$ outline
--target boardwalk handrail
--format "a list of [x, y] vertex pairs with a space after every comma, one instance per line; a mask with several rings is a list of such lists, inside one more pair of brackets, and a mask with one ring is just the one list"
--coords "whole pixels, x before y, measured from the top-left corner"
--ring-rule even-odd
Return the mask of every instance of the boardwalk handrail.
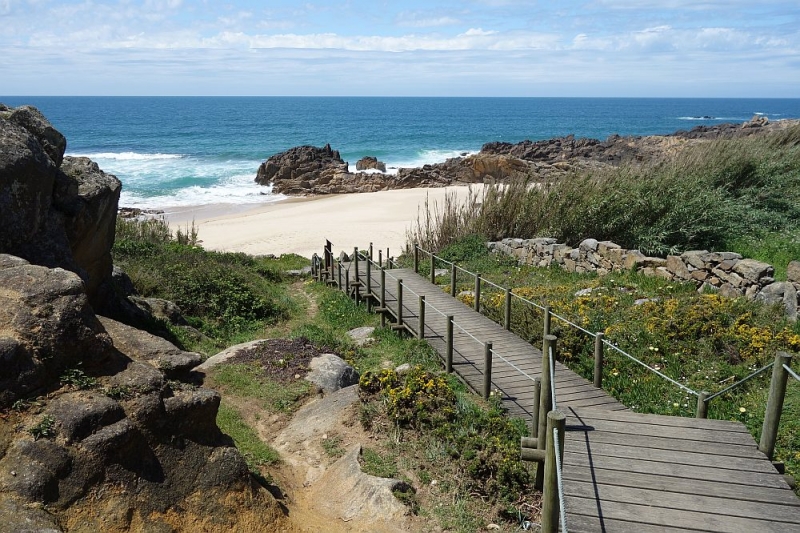
[[[602, 345], [607, 346], [616, 352], [684, 391], [698, 398], [697, 417], [704, 418], [709, 404], [712, 400], [741, 386], [751, 379], [761, 374], [773, 366], [773, 362], [720, 391], [711, 394], [695, 390], [688, 386], [668, 376], [624, 350], [600, 334], [590, 331], [564, 317], [551, 311], [550, 315], [568, 326], [576, 329], [595, 339], [601, 338]], [[514, 293], [513, 289], [506, 288], [483, 278], [478, 274], [470, 271], [453, 262], [440, 257], [414, 243], [414, 248], [431, 257], [431, 262], [436, 261], [450, 265], [455, 269], [459, 270], [470, 276], [475, 277], [479, 282], [488, 284], [502, 291], [506, 291], [511, 298], [515, 298], [522, 302], [540, 310], [545, 310], [546, 307]], [[598, 383], [597, 377], [594, 383]]]

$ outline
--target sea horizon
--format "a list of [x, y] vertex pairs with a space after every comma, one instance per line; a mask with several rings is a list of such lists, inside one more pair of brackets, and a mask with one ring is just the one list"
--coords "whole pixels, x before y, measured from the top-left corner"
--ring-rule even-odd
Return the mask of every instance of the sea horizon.
[[284, 198], [253, 182], [259, 165], [270, 156], [298, 145], [331, 146], [355, 169], [355, 162], [366, 155], [385, 161], [391, 172], [403, 167], [416, 167], [479, 151], [485, 143], [535, 141], [572, 135], [603, 140], [611, 135], [634, 136], [672, 133], [702, 125], [745, 122], [757, 114], [775, 120], [800, 118], [800, 98], [573, 97], [463, 96], [202, 96], [0, 96], [0, 102], [13, 107], [25, 104], [35, 105], [67, 139], [67, 155], [91, 157], [105, 171], [117, 176], [124, 184], [120, 206], [151, 209], [218, 204], [260, 204]]

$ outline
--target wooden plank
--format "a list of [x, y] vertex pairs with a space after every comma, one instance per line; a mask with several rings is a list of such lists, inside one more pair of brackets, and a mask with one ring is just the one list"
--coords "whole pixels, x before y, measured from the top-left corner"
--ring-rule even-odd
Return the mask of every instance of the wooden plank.
[[780, 504], [794, 507], [800, 509], [800, 501], [791, 489], [785, 488], [761, 487], [754, 491], [752, 485], [748, 485], [729, 483], [720, 483], [696, 479], [689, 480], [682, 478], [614, 470], [596, 467], [590, 470], [585, 468], [579, 469], [568, 468], [564, 472], [565, 486], [569, 482], [576, 481], [594, 483], [600, 485], [614, 485], [628, 487], [632, 489], [644, 488], [654, 490], [687, 494], [703, 494], [718, 497]]
[[565, 435], [565, 442], [576, 442], [583, 446], [588, 439], [591, 447], [604, 445], [635, 446], [645, 449], [652, 454], [668, 450], [679, 452], [696, 452], [708, 455], [739, 457], [760, 460], [765, 460], [766, 456], [758, 450], [754, 443], [750, 445], [737, 445], [717, 443], [711, 445], [698, 447], [695, 441], [685, 441], [667, 436], [663, 437], [644, 436], [640, 435], [602, 432], [591, 432], [587, 434], [578, 426], [568, 426]]
[[753, 502], [748, 500], [724, 498], [699, 494], [667, 492], [642, 487], [632, 492], [629, 487], [574, 481], [564, 486], [564, 496], [592, 499], [596, 497], [605, 502], [629, 503], [648, 506], [652, 508], [663, 508], [682, 511], [693, 511], [745, 518], [751, 518], [790, 523], [797, 519], [798, 507], [764, 502]]
[[715, 442], [731, 444], [751, 445], [754, 441], [751, 435], [739, 432], [717, 431], [693, 428], [673, 427], [667, 429], [663, 426], [655, 425], [644, 422], [636, 424], [634, 430], [631, 424], [623, 422], [603, 420], [595, 418], [591, 419], [568, 420], [569, 424], [580, 422], [592, 428], [593, 431], [598, 431], [627, 434], [634, 433], [638, 435], [657, 436], [669, 435], [673, 438], [703, 442]]
[[571, 533], [596, 533], [600, 532], [609, 533], [686, 533], [687, 528], [676, 528], [663, 525], [645, 524], [641, 522], [635, 522], [618, 520], [605, 518], [601, 521], [597, 517], [584, 515], [570, 514], [567, 520], [568, 531]]
[[[607, 519], [681, 528], [688, 530], [711, 531], [721, 533], [787, 533], [793, 530], [797, 532], [797, 528], [782, 522], [739, 517], [721, 514], [714, 514], [701, 512], [669, 509], [631, 503], [613, 502], [603, 502], [599, 513], [595, 498], [566, 497], [566, 506], [571, 516], [575, 514], [598, 517], [598, 527], [595, 531], [613, 531], [606, 528], [601, 521]], [[566, 523], [569, 525], [569, 516]]]
[[589, 410], [581, 410], [580, 413], [566, 413], [570, 416], [580, 416], [584, 418], [626, 422], [637, 422], [646, 418], [649, 424], [658, 425], [683, 427], [690, 428], [715, 429], [725, 431], [731, 431], [749, 434], [747, 428], [740, 422], [724, 420], [704, 419], [664, 415], [655, 415], [631, 412], [625, 413], [613, 413], [602, 410], [593, 411]]
[[735, 470], [670, 463], [639, 459], [621, 458], [603, 456], [596, 458], [579, 452], [575, 452], [565, 449], [564, 462], [564, 471], [570, 468], [579, 469], [591, 469], [595, 467], [620, 471], [626, 471], [645, 474], [670, 476], [688, 479], [696, 479], [726, 483], [732, 483], [755, 486], [763, 486], [782, 489], [788, 487], [784, 479], [775, 472], [770, 473], [756, 472], [743, 472]]

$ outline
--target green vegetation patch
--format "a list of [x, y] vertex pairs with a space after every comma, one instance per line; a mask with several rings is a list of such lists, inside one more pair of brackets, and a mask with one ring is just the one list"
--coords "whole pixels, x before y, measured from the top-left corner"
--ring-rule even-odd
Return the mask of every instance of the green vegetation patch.
[[236, 409], [222, 402], [217, 415], [217, 424], [223, 432], [232, 438], [236, 446], [243, 455], [250, 469], [257, 472], [259, 467], [275, 464], [279, 461], [279, 453], [261, 440], [255, 432], [244, 420]]
[[[191, 325], [215, 341], [218, 348], [253, 338], [266, 326], [287, 319], [296, 307], [287, 293], [284, 272], [288, 266], [297, 268], [308, 261], [298, 256], [283, 256], [279, 258], [254, 257], [241, 253], [224, 253], [207, 251], [196, 245], [197, 234], [194, 228], [173, 234], [164, 220], [135, 221], [118, 218], [116, 240], [113, 250], [114, 262], [128, 274], [141, 296], [161, 298], [175, 302], [179, 306]], [[175, 337], [185, 345], [193, 342], [177, 329]]]

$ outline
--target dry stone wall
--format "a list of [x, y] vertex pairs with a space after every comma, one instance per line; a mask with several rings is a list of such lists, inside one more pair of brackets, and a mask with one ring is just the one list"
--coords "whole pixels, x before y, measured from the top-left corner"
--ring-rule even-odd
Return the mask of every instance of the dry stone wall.
[[605, 275], [614, 272], [634, 270], [642, 274], [693, 283], [697, 286], [698, 290], [714, 290], [727, 297], [744, 297], [770, 304], [782, 303], [788, 317], [797, 319], [798, 293], [800, 286], [800, 261], [791, 261], [788, 270], [788, 281], [775, 281], [773, 266], [732, 252], [711, 252], [704, 250], [687, 251], [679, 255], [669, 255], [665, 258], [649, 257], [637, 250], [628, 250], [612, 242], [586, 239], [575, 248], [551, 238], [505, 239], [501, 241], [488, 243], [489, 251], [513, 256], [522, 264], [544, 267], [557, 266], [571, 272]]

